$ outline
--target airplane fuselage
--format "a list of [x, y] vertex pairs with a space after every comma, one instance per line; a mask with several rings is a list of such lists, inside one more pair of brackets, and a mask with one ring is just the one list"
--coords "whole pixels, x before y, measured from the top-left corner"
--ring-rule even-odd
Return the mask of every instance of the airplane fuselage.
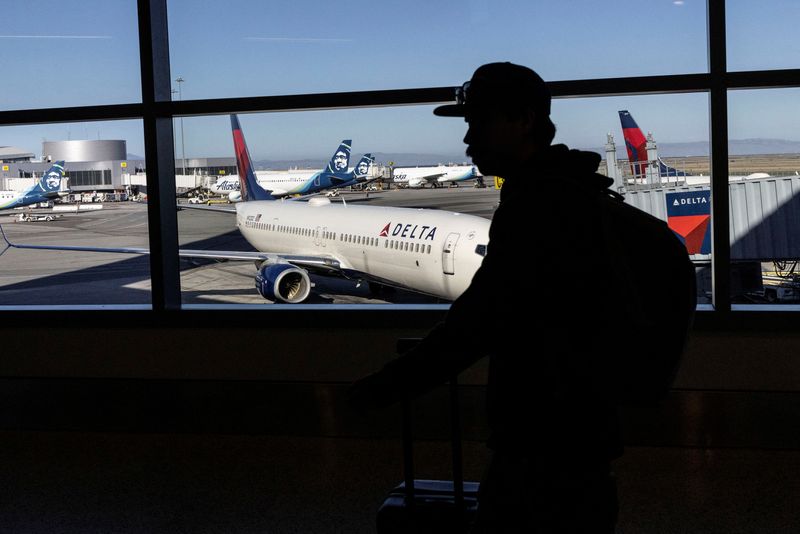
[[457, 298], [468, 286], [486, 251], [490, 221], [480, 217], [438, 210], [345, 205], [318, 198], [310, 202], [252, 201], [237, 204], [237, 226], [248, 242], [261, 252], [279, 251], [285, 254], [324, 256], [337, 260], [343, 269], [367, 273], [373, 279], [451, 300]]
[[455, 183], [477, 177], [478, 175], [473, 165], [440, 165], [439, 166], [419, 167], [403, 167], [394, 169], [393, 178], [394, 183], [412, 188], [416, 188], [423, 187], [427, 185], [438, 185], [442, 184]]
[[[321, 171], [304, 171], [262, 171], [256, 172], [258, 184], [264, 189], [270, 191], [272, 195], [276, 197], [307, 194], [332, 187], [331, 174]], [[238, 174], [218, 179], [209, 189], [216, 194], [228, 194], [240, 192], [240, 184]], [[345, 187], [358, 182], [357, 180], [339, 182], [335, 187]]]

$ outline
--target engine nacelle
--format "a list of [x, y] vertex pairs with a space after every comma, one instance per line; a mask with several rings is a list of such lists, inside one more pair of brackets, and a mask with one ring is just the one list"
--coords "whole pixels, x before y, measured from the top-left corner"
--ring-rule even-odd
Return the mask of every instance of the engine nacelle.
[[240, 202], [241, 200], [241, 192], [239, 191], [231, 191], [228, 196], [228, 198], [229, 202], [233, 203]]
[[309, 295], [313, 286], [306, 271], [290, 264], [272, 264], [261, 268], [255, 278], [255, 286], [262, 297], [272, 301], [280, 301], [288, 303], [299, 303], [305, 300]]

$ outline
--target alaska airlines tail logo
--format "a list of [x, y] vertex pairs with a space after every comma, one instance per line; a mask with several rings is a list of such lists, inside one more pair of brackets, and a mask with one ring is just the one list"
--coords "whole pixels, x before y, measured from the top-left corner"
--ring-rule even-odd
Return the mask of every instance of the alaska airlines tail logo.
[[352, 140], [343, 140], [332, 157], [328, 165], [328, 172], [336, 174], [346, 174], [348, 171], [349, 162], [351, 151]]
[[51, 192], [59, 189], [63, 175], [64, 169], [64, 161], [58, 161], [52, 165], [48, 171], [44, 173], [39, 183], [41, 189], [47, 192]]
[[390, 228], [391, 222], [390, 222], [385, 225], [385, 226], [381, 231], [379, 234], [379, 237], [388, 237], [389, 230]]
[[48, 189], [55, 189], [59, 187], [61, 179], [60, 173], [56, 172], [50, 172], [47, 176], [46, 183]]
[[368, 175], [370, 167], [374, 161], [373, 155], [369, 154], [364, 154], [359, 162], [356, 166], [355, 171], [355, 177], [364, 177]]

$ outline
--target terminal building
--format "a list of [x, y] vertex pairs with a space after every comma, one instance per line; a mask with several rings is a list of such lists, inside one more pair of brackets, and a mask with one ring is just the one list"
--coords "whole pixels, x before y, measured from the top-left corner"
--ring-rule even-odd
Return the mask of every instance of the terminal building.
[[[126, 140], [68, 140], [64, 141], [43, 141], [41, 161], [34, 161], [35, 155], [16, 147], [0, 147], [0, 190], [19, 191], [33, 184], [50, 166], [52, 162], [61, 160], [66, 161], [67, 188], [74, 193], [103, 192], [129, 192], [133, 189], [146, 190], [146, 164], [142, 157], [128, 157]], [[216, 176], [236, 174], [236, 163], [233, 157], [189, 158], [175, 160], [176, 184], [179, 191], [200, 187], [207, 187]]]

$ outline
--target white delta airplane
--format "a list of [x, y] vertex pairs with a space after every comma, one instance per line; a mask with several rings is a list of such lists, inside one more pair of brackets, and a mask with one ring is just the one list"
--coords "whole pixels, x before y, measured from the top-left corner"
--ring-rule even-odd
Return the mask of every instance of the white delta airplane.
[[393, 172], [393, 182], [398, 185], [413, 188], [420, 188], [430, 185], [433, 187], [442, 187], [445, 185], [455, 185], [459, 182], [479, 177], [480, 175], [474, 165], [440, 165], [436, 166], [414, 167], [403, 167], [395, 168]]
[[37, 183], [20, 192], [14, 191], [0, 191], [0, 210], [12, 209], [42, 202], [46, 202], [52, 200], [61, 196], [61, 184], [64, 174], [64, 161], [56, 161]]
[[[352, 170], [348, 170], [351, 151], [351, 140], [343, 140], [331, 158], [326, 168], [318, 171], [310, 170], [266, 171], [256, 173], [257, 183], [274, 197], [279, 197], [295, 195], [308, 195], [329, 189], [346, 187], [368, 181], [368, 176], [375, 158], [369, 153], [363, 155], [359, 162]], [[217, 194], [226, 194], [231, 202], [241, 202], [240, 180], [238, 175], [219, 178], [210, 188], [211, 192]]]
[[[234, 205], [237, 226], [244, 237], [258, 252], [231, 252], [180, 249], [179, 256], [254, 261], [259, 264], [254, 283], [263, 297], [275, 302], [300, 303], [310, 295], [313, 285], [309, 277], [310, 272], [403, 288], [453, 301], [468, 287], [487, 250], [490, 221], [480, 217], [441, 210], [335, 204], [325, 197], [315, 197], [307, 201], [277, 200], [257, 184], [251, 161], [237, 116], [230, 115], [239, 176], [243, 176], [242, 201]], [[84, 247], [24, 245], [10, 243], [2, 234], [8, 247], [47, 250], [65, 250], [146, 254], [149, 250], [133, 248], [117, 249]]]

